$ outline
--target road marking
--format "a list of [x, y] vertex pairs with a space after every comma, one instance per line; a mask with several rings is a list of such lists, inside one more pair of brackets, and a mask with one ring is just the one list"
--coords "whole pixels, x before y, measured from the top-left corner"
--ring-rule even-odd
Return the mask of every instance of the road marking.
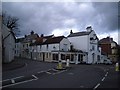
[[46, 71], [39, 71], [41, 72], [36, 72], [38, 73], [42, 73]]
[[13, 79], [10, 80], [12, 81], [10, 82], [15, 83], [15, 80]]
[[102, 80], [103, 82], [105, 79], [105, 77], [103, 77]]
[[38, 79], [35, 75], [31, 75], [36, 79]]
[[100, 85], [100, 83], [98, 83], [94, 88], [94, 90], [98, 88]]
[[84, 88], [85, 87], [81, 85], [80, 88]]
[[74, 75], [74, 73], [67, 73], [70, 75]]
[[108, 75], [108, 71], [105, 75], [106, 77]]
[[15, 85], [24, 83], [29, 82], [34, 80], [38, 80], [36, 79], [30, 79], [32, 80], [28, 80], [16, 83], [7, 85], [0, 87], [1, 88], [3, 88]]
[[45, 72], [48, 74], [53, 74], [47, 71]]
[[53, 69], [51, 69], [46, 70], [49, 71]]
[[68, 70], [64, 70], [56, 73], [53, 73], [53, 75], [62, 73], [63, 72], [67, 71]]
[[53, 68], [52, 70], [55, 71], [60, 71]]
[[0, 81], [1, 82], [7, 81], [10, 80], [20, 78], [25, 76], [21, 76], [13, 78]]

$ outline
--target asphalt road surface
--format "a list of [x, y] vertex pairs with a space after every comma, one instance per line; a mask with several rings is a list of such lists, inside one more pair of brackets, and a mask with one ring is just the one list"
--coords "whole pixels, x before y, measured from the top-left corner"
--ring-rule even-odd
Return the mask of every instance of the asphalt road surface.
[[95, 89], [100, 88], [118, 88], [119, 73], [117, 72], [115, 72], [115, 68], [114, 65], [84, 65], [80, 64], [78, 65], [70, 64], [70, 68], [68, 68], [64, 70], [59, 70], [53, 69], [56, 67], [57, 63], [52, 63], [40, 62], [28, 60], [21, 60], [21, 61], [26, 63], [26, 65], [24, 67], [14, 70], [3, 72], [3, 78], [2, 85], [3, 83], [3, 88], [91, 88], [95, 90]]

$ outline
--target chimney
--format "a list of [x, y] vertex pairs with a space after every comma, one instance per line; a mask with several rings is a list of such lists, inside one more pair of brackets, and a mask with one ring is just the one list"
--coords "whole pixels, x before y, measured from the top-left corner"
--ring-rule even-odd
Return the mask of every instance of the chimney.
[[34, 33], [34, 31], [31, 31], [31, 35], [35, 34]]
[[73, 33], [71, 29], [70, 34], [72, 34]]
[[85, 29], [89, 32], [92, 31], [92, 27], [90, 26], [89, 26]]
[[113, 41], [113, 38], [111, 38], [111, 41]]
[[44, 34], [41, 34], [41, 37], [44, 37]]
[[26, 38], [27, 36], [28, 35], [23, 36]]

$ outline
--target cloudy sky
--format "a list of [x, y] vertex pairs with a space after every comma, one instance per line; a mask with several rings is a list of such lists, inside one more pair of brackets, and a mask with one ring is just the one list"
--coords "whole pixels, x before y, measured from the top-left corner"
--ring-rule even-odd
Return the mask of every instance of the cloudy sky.
[[31, 30], [41, 35], [42, 34], [48, 35], [53, 34], [56, 36], [65, 35], [65, 36], [69, 35], [70, 30], [72, 29], [74, 33], [75, 32], [84, 31], [86, 27], [91, 25], [93, 29], [97, 34], [99, 38], [100, 39], [109, 36], [113, 37], [113, 38], [117, 43], [118, 41], [118, 3], [116, 2], [3, 2], [2, 5], [2, 10], [7, 12], [9, 14], [18, 17], [19, 19], [21, 35], [22, 36], [26, 34], [29, 34]]

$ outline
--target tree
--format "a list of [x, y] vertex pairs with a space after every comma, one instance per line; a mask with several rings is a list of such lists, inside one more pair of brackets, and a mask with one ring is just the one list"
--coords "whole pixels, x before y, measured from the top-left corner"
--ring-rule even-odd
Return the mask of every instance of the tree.
[[19, 30], [19, 25], [20, 27], [19, 22], [19, 18], [9, 15], [5, 12], [3, 12], [2, 15], [2, 20], [3, 24], [9, 28], [14, 34], [15, 36], [19, 35], [20, 31]]

